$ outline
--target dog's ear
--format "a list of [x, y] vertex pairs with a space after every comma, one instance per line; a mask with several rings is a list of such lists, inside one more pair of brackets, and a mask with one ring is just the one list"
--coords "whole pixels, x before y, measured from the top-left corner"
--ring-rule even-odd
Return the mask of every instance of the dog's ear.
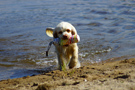
[[77, 32], [74, 26], [72, 24], [71, 27], [71, 31], [72, 35], [77, 35]]
[[75, 33], [72, 29], [72, 35], [75, 35]]
[[58, 37], [57, 31], [54, 31], [53, 33], [53, 37], [55, 38], [59, 38]]
[[46, 33], [49, 37], [53, 37], [54, 28], [46, 28]]
[[72, 35], [77, 35], [77, 34], [76, 30], [72, 29], [74, 30], [71, 30]]

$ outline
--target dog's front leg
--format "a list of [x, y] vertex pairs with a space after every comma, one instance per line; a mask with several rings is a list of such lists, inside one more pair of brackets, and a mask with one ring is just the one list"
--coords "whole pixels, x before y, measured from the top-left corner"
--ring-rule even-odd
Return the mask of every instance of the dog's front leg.
[[65, 70], [66, 69], [66, 65], [65, 60], [62, 54], [58, 54], [58, 59], [59, 69], [61, 70]]
[[72, 68], [79, 68], [80, 66], [80, 62], [78, 60], [78, 48], [76, 49], [74, 49], [73, 52], [70, 63], [69, 62], [69, 66], [70, 70]]

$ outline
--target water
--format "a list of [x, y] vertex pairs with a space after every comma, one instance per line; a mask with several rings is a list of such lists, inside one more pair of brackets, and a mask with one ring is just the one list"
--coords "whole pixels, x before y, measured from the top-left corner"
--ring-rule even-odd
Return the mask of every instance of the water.
[[76, 28], [81, 38], [81, 42], [78, 43], [79, 49], [79, 59], [81, 63], [92, 63], [102, 61], [111, 58], [118, 57], [122, 57], [127, 58], [135, 56], [135, 0], [69, 0], [56, 0], [58, 1], [52, 0], [1, 0], [0, 3], [0, 80], [5, 79], [12, 78], [16, 78], [29, 75], [38, 74], [47, 70], [53, 67], [54, 70], [56, 63], [57, 65], [56, 55], [54, 52], [54, 47], [52, 47], [49, 53], [49, 57], [45, 57], [45, 52], [49, 43], [52, 39], [45, 34], [45, 29], [48, 27], [55, 27], [58, 23], [62, 21], [66, 21], [72, 23]]

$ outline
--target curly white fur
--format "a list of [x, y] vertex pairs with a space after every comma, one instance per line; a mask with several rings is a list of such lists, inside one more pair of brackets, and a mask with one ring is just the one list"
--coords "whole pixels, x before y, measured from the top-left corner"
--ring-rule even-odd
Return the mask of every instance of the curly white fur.
[[[78, 48], [77, 43], [71, 43], [73, 44], [65, 45], [60, 45], [56, 44], [55, 47], [58, 59], [59, 67], [60, 71], [61, 70], [69, 68], [79, 68], [80, 66], [80, 62], [78, 60]], [[73, 35], [77, 35], [77, 32], [74, 26], [67, 22], [62, 22], [58, 24], [54, 30], [53, 28], [53, 38], [68, 39]]]

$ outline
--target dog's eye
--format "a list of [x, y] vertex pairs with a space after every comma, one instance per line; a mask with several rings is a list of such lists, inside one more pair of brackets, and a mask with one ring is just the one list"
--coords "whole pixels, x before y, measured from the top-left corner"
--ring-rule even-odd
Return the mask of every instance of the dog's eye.
[[62, 31], [59, 31], [59, 34], [62, 34]]
[[69, 34], [70, 30], [69, 29], [66, 30]]

